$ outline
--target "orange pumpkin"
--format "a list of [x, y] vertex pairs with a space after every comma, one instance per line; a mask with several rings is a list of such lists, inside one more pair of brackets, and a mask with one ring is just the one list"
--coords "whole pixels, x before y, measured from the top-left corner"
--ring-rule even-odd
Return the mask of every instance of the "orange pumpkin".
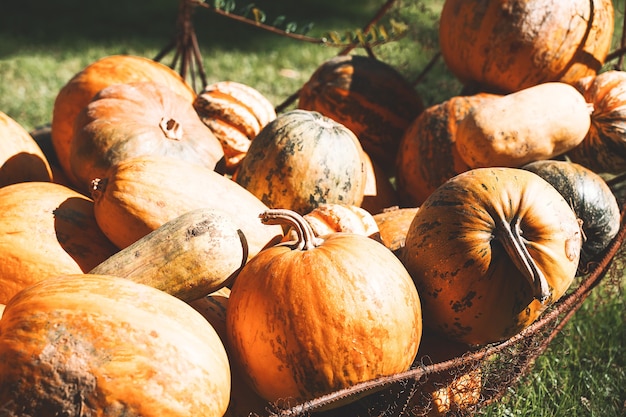
[[440, 17], [439, 36], [442, 57], [450, 70], [466, 85], [479, 85], [482, 89], [506, 94], [544, 82], [561, 81], [570, 84], [585, 76], [595, 74], [602, 66], [611, 46], [614, 24], [613, 4], [611, 0], [574, 0], [566, 1], [544, 0], [445, 0]]
[[50, 182], [24, 182], [6, 186], [0, 189], [0, 211], [2, 215], [0, 219], [0, 303], [5, 303], [20, 290], [46, 277], [63, 274], [80, 274], [88, 271], [117, 252], [117, 248], [109, 241], [95, 221], [93, 200], [65, 186]]
[[0, 187], [11, 184], [28, 181], [52, 181], [53, 176], [51, 167], [47, 158], [35, 140], [19, 123], [3, 112], [0, 113]]
[[181, 96], [165, 85], [145, 81], [132, 83], [116, 84], [103, 88], [86, 107], [77, 115], [74, 127], [74, 135], [70, 149], [70, 164], [73, 175], [81, 189], [88, 190], [93, 179], [104, 176], [110, 167], [132, 157], [151, 155], [171, 157], [206, 166], [212, 170], [224, 155], [221, 144], [206, 125], [200, 119], [188, 99]]
[[591, 75], [581, 79], [574, 85], [583, 95], [586, 101], [594, 106], [591, 116], [591, 126], [586, 136], [579, 145], [567, 153], [569, 159], [599, 173], [619, 174], [626, 171], [626, 114], [626, 71], [610, 70], [597, 75]]
[[161, 63], [144, 57], [129, 55], [110, 55], [89, 64], [73, 76], [61, 89], [57, 95], [54, 102], [51, 126], [52, 143], [61, 168], [72, 183], [76, 183], [71, 171], [70, 158], [70, 148], [74, 133], [74, 125], [76, 117], [100, 90], [112, 84], [142, 81], [151, 81], [165, 85], [184, 97], [192, 104], [196, 95], [192, 88], [188, 85], [176, 71]]
[[221, 417], [227, 408], [230, 389], [229, 361], [224, 347], [216, 332], [201, 315], [184, 302], [159, 290], [118, 277], [103, 275], [82, 274], [50, 277], [18, 293], [7, 305], [0, 322], [0, 401], [4, 415], [37, 416], [58, 416], [62, 415], [170, 417], [195, 416]]
[[390, 207], [382, 212], [372, 215], [378, 227], [381, 242], [389, 249], [395, 253], [405, 246], [406, 234], [416, 213], [420, 207]]
[[360, 140], [363, 148], [376, 163], [385, 171], [392, 169], [400, 140], [405, 130], [411, 122], [424, 108], [421, 98], [413, 86], [393, 67], [375, 58], [359, 55], [338, 55], [321, 64], [303, 86], [299, 94], [298, 108], [308, 110], [316, 111], [344, 125], [353, 132]]
[[[252, 389], [239, 365], [233, 361], [230, 361], [231, 377], [231, 389], [229, 405], [224, 417], [242, 417], [261, 416], [265, 415], [269, 406], [268, 402]], [[217, 332], [229, 355], [231, 350], [228, 344], [226, 329], [226, 312], [228, 308], [228, 304], [231, 290], [227, 287], [224, 287], [219, 290], [197, 300], [190, 302], [190, 305], [199, 312], [213, 327]]]
[[405, 246], [399, 256], [416, 283], [423, 305], [425, 325], [454, 340], [469, 344], [482, 345], [507, 339], [531, 324], [546, 308], [560, 298], [569, 287], [576, 275], [582, 244], [582, 235], [576, 215], [567, 202], [555, 188], [536, 174], [521, 169], [509, 168], [479, 168], [461, 173], [440, 186], [419, 208], [407, 232]]
[[248, 85], [232, 81], [221, 81], [207, 85], [199, 94], [194, 101], [193, 106], [203, 122], [211, 129], [222, 145], [225, 156], [224, 161], [224, 171], [229, 174], [233, 173], [247, 152], [251, 142], [265, 125], [276, 118], [276, 112], [270, 101], [257, 90]]
[[422, 325], [419, 296], [406, 270], [395, 256], [381, 244], [365, 236], [347, 233], [336, 233], [317, 239], [305, 220], [294, 211], [277, 209], [264, 212], [261, 217], [263, 223], [288, 225], [299, 231], [296, 241], [270, 247], [262, 251], [243, 267], [232, 288], [226, 314], [227, 336], [232, 350], [231, 359], [242, 367], [254, 389], [268, 401], [287, 400], [304, 401], [366, 380], [407, 370], [413, 361], [420, 342]]
[[389, 207], [395, 206], [399, 204], [399, 199], [398, 194], [390, 178], [388, 173], [383, 170], [379, 165], [373, 162], [367, 153], [363, 152], [363, 159], [366, 171], [366, 179], [363, 200], [360, 206], [372, 214], [378, 213]]
[[454, 176], [470, 169], [459, 153], [456, 147], [456, 137], [459, 124], [471, 111], [474, 106], [482, 102], [500, 96], [484, 93], [468, 96], [455, 96], [441, 103], [433, 105], [424, 110], [409, 126], [401, 139], [395, 166], [397, 194], [402, 206], [419, 206], [437, 188], [446, 181]]

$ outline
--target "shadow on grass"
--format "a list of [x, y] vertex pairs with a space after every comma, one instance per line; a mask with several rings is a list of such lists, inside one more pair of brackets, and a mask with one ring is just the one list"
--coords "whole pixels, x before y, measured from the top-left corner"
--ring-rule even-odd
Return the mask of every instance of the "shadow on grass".
[[[99, 43], [109, 45], [118, 42], [140, 42], [148, 47], [159, 49], [165, 46], [174, 34], [179, 0], [130, 1], [126, 0], [22, 0], [6, 2], [0, 15], [0, 39], [6, 39], [0, 45], [0, 58], [19, 51], [24, 45], [37, 48], [62, 45], [67, 48], [87, 42], [95, 44]], [[312, 22], [318, 37], [322, 32], [316, 28], [335, 28], [340, 31], [359, 27], [367, 22], [383, 2], [370, 0], [357, 2], [350, 0], [320, 0], [314, 1], [260, 0], [253, 3], [267, 14], [267, 23], [281, 15], [301, 27]], [[254, 48], [266, 39], [274, 35], [216, 14], [199, 7], [194, 14], [194, 22], [201, 45], [219, 44], [220, 48], [234, 48], [244, 50]], [[236, 0], [238, 11], [253, 0]]]

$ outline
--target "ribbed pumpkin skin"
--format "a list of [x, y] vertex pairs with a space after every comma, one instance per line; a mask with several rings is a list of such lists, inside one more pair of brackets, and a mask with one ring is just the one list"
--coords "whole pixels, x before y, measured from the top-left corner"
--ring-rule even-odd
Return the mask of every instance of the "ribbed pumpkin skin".
[[486, 90], [506, 94], [544, 82], [557, 81], [572, 83], [582, 77], [594, 74], [601, 68], [610, 48], [613, 31], [614, 12], [611, 0], [575, 0], [565, 1], [543, 0], [482, 0], [478, 1], [446, 0], [440, 16], [439, 35], [442, 56], [450, 71], [467, 85], [477, 84]]
[[415, 89], [396, 69], [381, 61], [366, 56], [352, 55], [338, 55], [322, 63], [303, 86], [299, 94], [298, 108], [316, 111], [343, 124], [355, 133], [361, 142], [363, 148], [377, 164], [385, 170], [392, 169], [399, 142], [405, 130], [412, 121], [424, 109], [422, 101]]
[[360, 206], [363, 201], [367, 175], [360, 142], [348, 128], [317, 112], [297, 109], [280, 115], [266, 126], [252, 142], [234, 177], [238, 184], [256, 196], [270, 208], [285, 208], [304, 214], [323, 203], [334, 203]]
[[[419, 208], [407, 232], [405, 246], [399, 256], [414, 280], [422, 301], [425, 326], [463, 343], [482, 345], [507, 339], [529, 325], [567, 290], [574, 278], [578, 265], [582, 241], [581, 233], [576, 216], [569, 205], [554, 187], [537, 175], [524, 170], [511, 168], [481, 168], [461, 173], [439, 187]], [[505, 249], [506, 225], [514, 231], [517, 220], [524, 246], [540, 272], [544, 275], [549, 292], [542, 304], [534, 289]]]
[[276, 112], [270, 101], [257, 90], [248, 85], [232, 81], [221, 81], [207, 85], [194, 100], [193, 106], [203, 122], [211, 129], [222, 145], [225, 156], [224, 161], [225, 172], [232, 174], [236, 169], [242, 159], [246, 154], [251, 142], [265, 125], [276, 118]]
[[61, 89], [55, 99], [51, 125], [52, 143], [62, 169], [71, 182], [75, 183], [70, 164], [70, 152], [71, 142], [74, 135], [74, 124], [77, 115], [92, 99], [103, 88], [113, 84], [143, 81], [153, 81], [167, 86], [177, 93], [188, 99], [189, 103], [192, 103], [196, 95], [192, 88], [185, 82], [179, 74], [166, 65], [144, 57], [129, 55], [110, 55], [102, 58], [88, 65], [73, 76]]
[[492, 99], [501, 96], [484, 93], [468, 96], [455, 96], [441, 103], [428, 107], [412, 122], [405, 132], [400, 143], [395, 167], [397, 192], [402, 206], [419, 206], [438, 187], [446, 181], [454, 176], [470, 169], [460, 156], [455, 144], [458, 125], [471, 110], [473, 106], [485, 100]]
[[87, 272], [112, 255], [118, 250], [101, 231], [96, 222], [94, 215], [94, 205], [91, 199], [65, 186], [49, 182], [26, 182], [6, 186], [0, 189], [0, 279], [0, 303], [5, 303], [20, 290], [46, 277], [63, 274], [76, 274]]
[[210, 129], [201, 121], [188, 99], [181, 96], [167, 86], [150, 81], [110, 85], [99, 92], [94, 98], [77, 116], [70, 151], [70, 163], [73, 175], [83, 190], [89, 190], [91, 181], [95, 178], [104, 176], [110, 167], [130, 158], [147, 155], [164, 156], [177, 158], [213, 169], [224, 155], [221, 145]]
[[94, 213], [99, 226], [112, 242], [121, 248], [125, 248], [162, 225], [186, 212], [200, 208], [213, 208], [232, 214], [232, 220], [245, 236], [248, 246], [248, 258], [253, 256], [273, 239], [282, 237], [282, 229], [278, 226], [267, 226], [260, 223], [258, 215], [269, 208], [252, 194], [233, 181], [203, 166], [190, 164], [184, 161], [171, 158], [155, 157], [140, 157], [127, 160], [110, 171], [94, 189]]
[[268, 401], [286, 400], [303, 401], [371, 379], [408, 370], [415, 356], [421, 339], [422, 321], [419, 297], [411, 278], [397, 258], [381, 244], [360, 234], [334, 233], [306, 249], [278, 245], [264, 250], [243, 267], [232, 288], [226, 315], [227, 335], [232, 350], [231, 360], [240, 364], [257, 392]]
[[626, 72], [614, 70], [610, 70], [594, 76], [589, 76], [581, 79], [574, 85], [583, 95], [586, 101], [593, 104], [593, 111], [591, 115], [591, 126], [587, 135], [580, 145], [566, 154], [571, 160], [599, 173], [606, 173], [619, 174], [626, 171]]
[[63, 415], [151, 417], [175, 416], [198, 416], [221, 417], [228, 404], [230, 385], [229, 363], [224, 347], [215, 331], [202, 316], [182, 301], [156, 289], [114, 276], [84, 274], [80, 275], [66, 275], [47, 279], [21, 292], [8, 303], [0, 323], [0, 400], [6, 415], [48, 417]]
[[16, 121], [6, 114], [0, 111], [0, 187], [20, 182], [33, 181], [52, 181], [53, 177], [51, 167], [47, 158], [33, 137]]

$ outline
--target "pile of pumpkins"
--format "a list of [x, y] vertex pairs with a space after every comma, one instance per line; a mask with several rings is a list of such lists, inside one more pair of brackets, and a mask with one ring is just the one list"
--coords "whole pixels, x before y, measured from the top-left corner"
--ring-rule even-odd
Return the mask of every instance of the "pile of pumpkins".
[[[414, 87], [390, 65], [365, 55], [339, 55], [321, 64], [302, 88], [296, 108], [277, 115], [272, 104], [253, 87], [234, 81], [215, 82], [197, 93], [169, 67], [139, 56], [111, 55], [90, 64], [70, 79], [57, 95], [51, 125], [51, 152], [7, 115], [0, 112], [1, 151], [0, 200], [0, 402], [10, 415], [240, 416], [268, 414], [269, 404], [297, 404], [371, 380], [403, 372], [425, 357], [440, 361], [455, 358], [470, 350], [509, 339], [527, 327], [562, 296], [619, 232], [620, 208], [604, 177], [626, 172], [626, 73], [616, 70], [600, 72], [612, 39], [613, 13], [611, 1], [445, 1], [440, 22], [441, 53], [450, 69], [466, 86], [464, 94], [426, 108]], [[473, 369], [451, 381], [427, 384], [432, 416], [477, 404], [481, 391], [481, 370]]]

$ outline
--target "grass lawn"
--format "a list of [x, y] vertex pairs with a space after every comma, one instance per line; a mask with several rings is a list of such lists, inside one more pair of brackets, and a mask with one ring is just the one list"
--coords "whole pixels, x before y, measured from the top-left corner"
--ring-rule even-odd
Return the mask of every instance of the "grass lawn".
[[[54, 100], [61, 87], [76, 73], [90, 63], [104, 56], [125, 53], [153, 58], [169, 42], [173, 34], [178, 2], [174, 0], [156, 0], [145, 2], [118, 0], [80, 2], [75, 0], [24, 0], [6, 3], [0, 16], [0, 109], [29, 130], [50, 123]], [[576, 416], [609, 417], [626, 416], [626, 309], [626, 285], [622, 276], [599, 286], [544, 355], [538, 359], [532, 373], [513, 388], [502, 401], [481, 411], [484, 416]], [[339, 52], [337, 48], [308, 44], [260, 30], [217, 15], [199, 8], [194, 17], [208, 81], [234, 80], [255, 87], [276, 105], [280, 104], [303, 84], [320, 63]], [[312, 21], [314, 25], [310, 35], [320, 37], [332, 30], [356, 29], [366, 23], [384, 2], [380, 0], [319, 0], [315, 1], [259, 0], [254, 3], [268, 15], [268, 21], [282, 15], [302, 26]], [[377, 56], [395, 66], [410, 79], [415, 79], [437, 51], [436, 14], [444, 0], [429, 0], [430, 14], [419, 9], [422, 2], [403, 1], [405, 6], [392, 15], [410, 22], [409, 35], [400, 40], [376, 49]], [[440, 60], [417, 87], [427, 105], [437, 103], [461, 91], [461, 84], [450, 75]], [[616, 8], [616, 20], [624, 19], [622, 2]], [[168, 65], [172, 58], [171, 54], [162, 61]], [[248, 4], [239, 0], [237, 6]]]

